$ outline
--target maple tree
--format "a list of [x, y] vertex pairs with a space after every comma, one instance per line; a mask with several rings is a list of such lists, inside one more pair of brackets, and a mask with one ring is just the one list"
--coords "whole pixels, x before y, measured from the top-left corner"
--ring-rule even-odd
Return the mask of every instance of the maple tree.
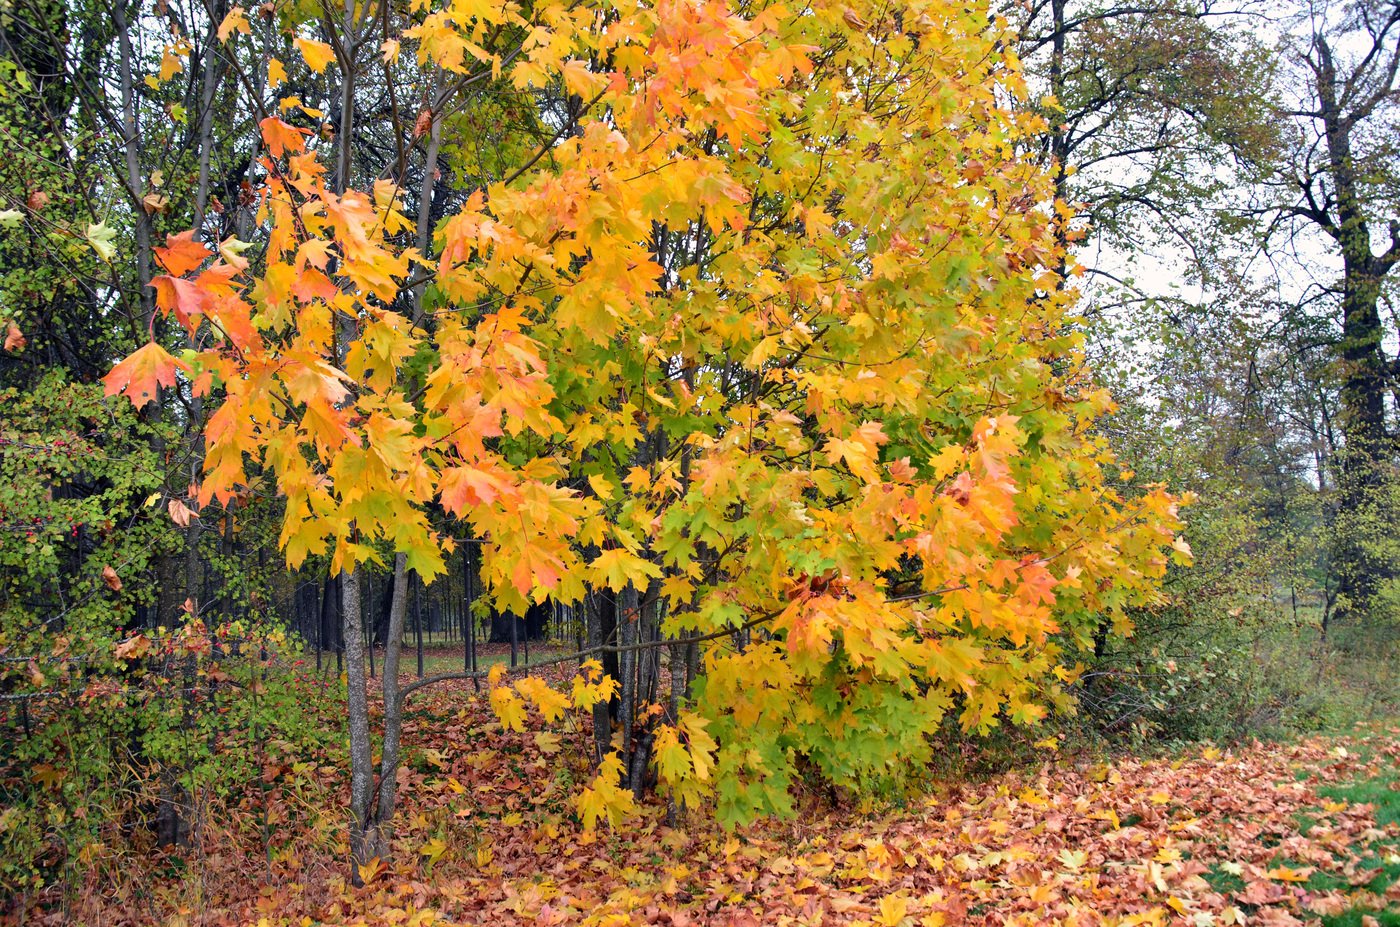
[[[1266, 294], [1139, 303], [1128, 325], [1154, 349], [1105, 359], [1103, 301], [1141, 293], [1073, 288], [1106, 265], [1083, 231], [1150, 256], [1149, 213], [1205, 249], [1185, 272], [1235, 280], [1239, 225], [1201, 219], [1280, 138], [1268, 52], [1218, 5], [992, 5], [603, 0], [72, 4], [18, 0], [0, 21], [0, 408], [0, 661], [0, 919], [232, 924], [504, 922], [613, 924], [1159, 922], [1357, 923], [1394, 900], [1393, 728], [1377, 738], [1239, 745], [1249, 735], [1345, 728], [1396, 709], [1383, 625], [1342, 624], [1329, 535], [1394, 553], [1382, 517], [1330, 521], [1338, 386], [1329, 326], [1277, 328]], [[1173, 759], [1100, 761], [1099, 748], [1169, 744]], [[1202, 490], [1180, 525], [1173, 495]]]
[[[385, 855], [399, 732], [387, 729], [379, 807], [374, 810], [357, 570], [390, 548], [425, 581], [442, 572], [452, 545], [428, 515], [436, 506], [463, 522], [483, 547], [483, 578], [500, 608], [615, 595], [617, 636], [591, 648], [614, 659], [620, 709], [595, 715], [600, 771], [582, 812], [594, 820], [624, 808], [654, 762], [662, 784], [683, 805], [714, 793], [723, 821], [791, 811], [790, 785], [800, 762], [839, 786], [858, 786], [929, 755], [931, 737], [951, 709], [966, 729], [1037, 720], [1066, 701], [1062, 643], [1083, 641], [1104, 614], [1125, 627], [1125, 606], [1152, 600], [1176, 533], [1175, 501], [1160, 490], [1125, 500], [1105, 482], [1113, 460], [1091, 427], [1109, 403], [1081, 373], [1055, 229], [1064, 218], [1045, 173], [1020, 152], [1041, 122], [1005, 105], [1023, 86], [1001, 30], [958, 4], [927, 3], [904, 9], [819, 3], [800, 16], [774, 4], [415, 4], [402, 35], [383, 42], [382, 67], [437, 81], [564, 90], [570, 120], [498, 181], [481, 184], [427, 239], [425, 218], [410, 220], [393, 177], [352, 188], [345, 105], [330, 172], [312, 135], [289, 122], [300, 101], [261, 99], [257, 248], [233, 238], [206, 248], [188, 231], [155, 248], [154, 307], [186, 330], [191, 347], [174, 357], [153, 341], [114, 368], [106, 388], [142, 404], [181, 370], [211, 404], [199, 503], [225, 503], [264, 478], [287, 500], [280, 543], [291, 566], [323, 553], [344, 575], [356, 860]], [[352, 85], [365, 14], [320, 18], [336, 58], [291, 26], [309, 71], [340, 67]], [[386, 672], [385, 704], [394, 716], [421, 682], [403, 688]], [[234, 7], [220, 29], [224, 42], [245, 41], [246, 13]], [[669, 699], [659, 694], [661, 648], [671, 650]], [[270, 59], [268, 92], [295, 63]], [[548, 713], [554, 697], [537, 687], [524, 693]]]

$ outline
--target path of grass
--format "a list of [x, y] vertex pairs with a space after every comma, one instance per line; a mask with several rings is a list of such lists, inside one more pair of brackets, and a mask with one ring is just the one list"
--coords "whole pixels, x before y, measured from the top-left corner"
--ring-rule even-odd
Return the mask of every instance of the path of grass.
[[[1400, 822], [1400, 769], [1384, 765], [1377, 768], [1377, 774], [1348, 783], [1319, 789], [1318, 794], [1327, 799], [1352, 805], [1370, 805], [1378, 828]], [[1365, 869], [1377, 869], [1376, 874], [1360, 888], [1381, 895], [1400, 881], [1400, 847], [1378, 841], [1372, 847], [1373, 853], [1362, 860]], [[1396, 902], [1389, 911], [1373, 912], [1358, 908], [1323, 918], [1324, 927], [1362, 927], [1364, 917], [1370, 915], [1383, 927], [1400, 927], [1400, 902]], [[1324, 890], [1347, 887], [1339, 880], [1325, 874], [1316, 886], [1310, 880], [1309, 887]]]
[[[423, 674], [429, 676], [446, 673], [461, 672], [464, 668], [464, 661], [461, 647], [450, 648], [436, 646], [424, 649]], [[531, 642], [526, 660], [526, 649], [522, 643], [517, 650], [517, 666], [532, 666], [574, 653], [574, 647], [555, 643]], [[478, 671], [486, 671], [496, 664], [510, 665], [510, 649], [508, 644], [478, 644], [477, 663]], [[417, 676], [417, 649], [409, 642], [403, 649], [400, 659], [401, 674]], [[383, 653], [376, 650], [376, 669], [382, 665]]]
[[[424, 646], [423, 675], [428, 676], [460, 672], [464, 671], [464, 660], [461, 645], [447, 646], [437, 643], [430, 647]], [[517, 665], [521, 667], [538, 665], [556, 660], [575, 652], [574, 646], [555, 642], [531, 642], [528, 652], [522, 643], [517, 650]], [[483, 642], [477, 645], [477, 668], [479, 672], [489, 671], [495, 664], [511, 665], [509, 644], [488, 644]], [[400, 672], [402, 676], [418, 677], [417, 650], [410, 640], [403, 647], [400, 658]], [[373, 655], [373, 669], [376, 676], [382, 668], [384, 657], [383, 646], [377, 646]], [[333, 672], [336, 665], [335, 653], [323, 652], [323, 672]]]
[[[1378, 756], [1364, 740], [1353, 748], [1352, 761], [1361, 760], [1360, 775], [1347, 780], [1317, 787], [1316, 795], [1326, 803], [1322, 807], [1295, 815], [1299, 835], [1327, 832], [1328, 819], [1337, 812], [1364, 810], [1373, 817], [1377, 832], [1400, 821], [1400, 771], [1389, 756]], [[1400, 847], [1383, 835], [1366, 845], [1350, 876], [1343, 872], [1340, 857], [1332, 872], [1324, 866], [1310, 873], [1302, 887], [1313, 893], [1371, 894], [1380, 898], [1394, 899], [1400, 878]], [[1400, 927], [1400, 900], [1392, 900], [1387, 910], [1378, 910], [1372, 905], [1358, 905], [1342, 912], [1322, 915], [1321, 922], [1325, 927]], [[1205, 876], [1216, 890], [1229, 893], [1241, 890], [1245, 884], [1239, 876], [1217, 865]], [[1304, 868], [1306, 863], [1281, 853], [1269, 864], [1274, 867]]]

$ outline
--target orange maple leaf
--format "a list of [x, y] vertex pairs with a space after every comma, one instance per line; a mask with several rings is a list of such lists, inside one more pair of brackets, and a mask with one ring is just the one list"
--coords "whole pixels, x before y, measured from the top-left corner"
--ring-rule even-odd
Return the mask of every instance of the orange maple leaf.
[[139, 408], [154, 400], [161, 386], [172, 387], [176, 385], [176, 369], [188, 369], [185, 365], [167, 352], [156, 341], [151, 341], [117, 364], [103, 379], [105, 393], [108, 397], [123, 393]]
[[150, 650], [151, 640], [143, 634], [139, 633], [117, 644], [114, 649], [114, 655], [120, 659], [138, 659]]
[[188, 230], [179, 234], [167, 235], [166, 247], [157, 247], [153, 250], [157, 260], [171, 275], [179, 277], [199, 268], [210, 253], [202, 243], [193, 240], [194, 230]]
[[4, 342], [4, 350], [10, 352], [15, 352], [24, 348], [27, 343], [26, 339], [21, 330], [12, 320], [7, 324], [7, 330]]
[[299, 152], [304, 149], [304, 136], [309, 133], [305, 130], [292, 126], [272, 115], [259, 122], [261, 133], [270, 153], [275, 157], [282, 157], [285, 151]]
[[508, 482], [502, 475], [490, 470], [465, 465], [444, 470], [439, 490], [443, 506], [447, 511], [461, 514], [475, 506], [490, 504], [503, 493], [510, 489]]
[[210, 302], [210, 294], [198, 286], [195, 282], [175, 276], [161, 275], [152, 279], [150, 286], [156, 290], [156, 306], [167, 314], [173, 313], [182, 326], [189, 328], [191, 320], [208, 313]]

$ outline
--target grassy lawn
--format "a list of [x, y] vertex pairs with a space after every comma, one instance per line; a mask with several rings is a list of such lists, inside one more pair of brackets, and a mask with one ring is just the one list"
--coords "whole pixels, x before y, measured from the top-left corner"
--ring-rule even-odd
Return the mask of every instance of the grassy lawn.
[[[1400, 771], [1392, 768], [1383, 771], [1376, 777], [1318, 790], [1324, 798], [1353, 805], [1365, 804], [1373, 806], [1377, 827], [1400, 822]], [[1400, 847], [1379, 842], [1373, 846], [1373, 854], [1363, 860], [1365, 867], [1380, 869], [1369, 882], [1359, 888], [1381, 895], [1400, 879]], [[1356, 909], [1323, 918], [1325, 927], [1361, 927], [1364, 917], [1369, 914], [1383, 927], [1400, 927], [1400, 906], [1392, 905], [1392, 910], [1377, 912]], [[1320, 884], [1314, 885], [1310, 879], [1309, 887], [1324, 890], [1343, 887], [1343, 883], [1330, 875], [1319, 873], [1313, 876]]]
[[[434, 645], [431, 649], [425, 646], [423, 668], [425, 676], [462, 671], [464, 667], [463, 652], [459, 644], [451, 648]], [[525, 657], [526, 652], [523, 644], [517, 649], [518, 666], [534, 665], [559, 658], [574, 652], [573, 646], [538, 641], [530, 643], [528, 663]], [[510, 645], [480, 643], [477, 650], [477, 671], [486, 671], [496, 664], [510, 665]], [[401, 673], [417, 676], [417, 651], [411, 641], [404, 646], [400, 660]], [[376, 669], [382, 664], [383, 650], [376, 650]]]
[[[463, 647], [459, 640], [445, 645], [440, 639], [431, 643], [425, 640], [423, 663], [423, 676], [462, 672], [464, 668]], [[534, 666], [561, 658], [577, 652], [573, 644], [559, 641], [533, 641], [529, 644], [527, 661], [525, 644], [521, 643], [517, 649], [517, 666]], [[498, 663], [510, 667], [510, 645], [478, 642], [476, 659], [478, 672], [485, 672]], [[418, 673], [416, 644], [411, 637], [403, 646], [400, 659], [400, 674], [416, 677]], [[325, 651], [322, 655], [324, 672], [334, 672], [336, 665], [336, 657], [333, 651]], [[374, 649], [373, 666], [376, 674], [382, 669], [385, 651], [382, 645]], [[309, 662], [315, 659], [313, 652], [304, 657]]]
[[[1364, 745], [1358, 754], [1375, 774], [1352, 781], [1318, 787], [1317, 794], [1324, 802], [1336, 804], [1313, 813], [1298, 814], [1295, 818], [1299, 834], [1306, 834], [1340, 806], [1370, 806], [1378, 830], [1400, 822], [1400, 770], [1375, 761]], [[1311, 873], [1302, 887], [1313, 893], [1340, 892], [1344, 894], [1367, 893], [1384, 897], [1387, 890], [1400, 881], [1400, 847], [1383, 836], [1369, 845], [1361, 857], [1356, 870], [1360, 876], [1371, 875], [1364, 881], [1350, 881], [1336, 873], [1319, 869]], [[1321, 916], [1320, 923], [1327, 927], [1400, 927], [1400, 904], [1392, 900], [1387, 910], [1377, 910], [1372, 906], [1359, 905], [1343, 912]], [[1203, 876], [1214, 890], [1228, 896], [1246, 889], [1246, 880], [1227, 865], [1216, 864]], [[1302, 868], [1307, 864], [1280, 854], [1269, 863], [1270, 867]]]
[[[1371, 806], [1378, 829], [1400, 822], [1400, 770], [1380, 765], [1376, 775], [1350, 782], [1318, 788], [1318, 795], [1329, 802]], [[1362, 870], [1376, 870], [1365, 883], [1352, 884], [1332, 873], [1320, 871], [1312, 873], [1305, 885], [1310, 891], [1320, 892], [1335, 891], [1367, 892], [1383, 896], [1388, 888], [1400, 881], [1400, 847], [1381, 839], [1371, 845], [1369, 854], [1361, 859]], [[1373, 922], [1383, 927], [1400, 927], [1400, 905], [1391, 904], [1391, 910], [1380, 911], [1359, 907], [1340, 913], [1322, 917], [1321, 922], [1326, 927], [1362, 927]], [[1304, 814], [1299, 820], [1300, 832], [1306, 832], [1317, 820]], [[1221, 884], [1234, 888], [1226, 879], [1221, 879]], [[1290, 861], [1280, 858], [1278, 864], [1288, 865]]]

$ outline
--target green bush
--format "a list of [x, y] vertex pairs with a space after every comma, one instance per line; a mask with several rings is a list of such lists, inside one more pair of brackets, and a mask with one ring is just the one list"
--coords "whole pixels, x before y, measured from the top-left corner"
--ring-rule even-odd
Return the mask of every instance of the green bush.
[[[52, 372], [33, 390], [0, 393], [0, 545], [0, 897], [15, 898], [89, 870], [120, 847], [185, 839], [201, 808], [259, 780], [277, 755], [323, 757], [341, 748], [341, 722], [324, 713], [335, 700], [319, 697], [328, 683], [308, 677], [274, 616], [229, 620], [216, 627], [171, 605], [187, 539], [166, 513], [167, 462], [163, 454], [171, 433], [138, 418], [126, 403], [105, 404], [98, 386], [72, 383]], [[249, 613], [269, 588], [255, 567], [215, 554], [222, 610]], [[204, 537], [216, 551], [225, 539], [213, 530]]]

